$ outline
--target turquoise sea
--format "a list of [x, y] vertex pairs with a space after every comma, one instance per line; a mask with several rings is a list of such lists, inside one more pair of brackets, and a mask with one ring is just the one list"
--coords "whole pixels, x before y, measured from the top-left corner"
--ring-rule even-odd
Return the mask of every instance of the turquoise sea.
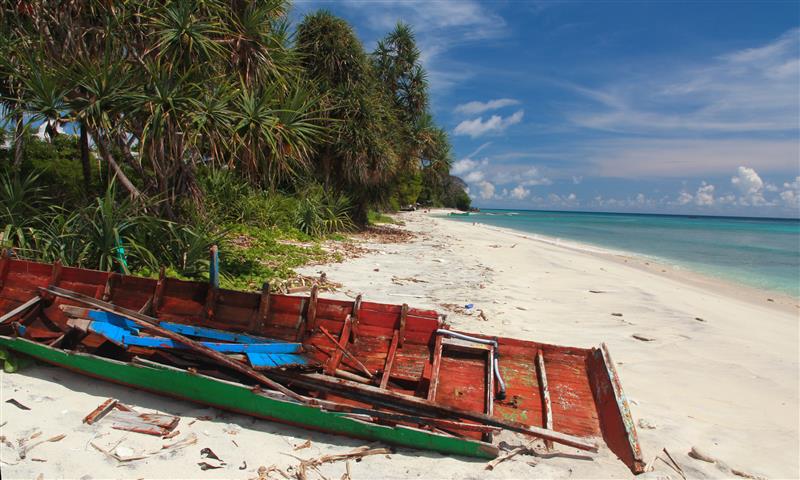
[[710, 275], [764, 289], [776, 291], [800, 297], [800, 220], [790, 219], [636, 214], [510, 210], [485, 210], [468, 216], [450, 216], [453, 221], [475, 222], [584, 243], [617, 250], [623, 250]]

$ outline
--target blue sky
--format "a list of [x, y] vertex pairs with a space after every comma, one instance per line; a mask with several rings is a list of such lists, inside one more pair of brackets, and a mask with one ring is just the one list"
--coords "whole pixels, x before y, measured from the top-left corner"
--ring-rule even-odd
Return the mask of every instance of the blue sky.
[[800, 4], [796, 2], [647, 2], [503, 1], [481, 2], [471, 0], [383, 1], [346, 0], [338, 2], [298, 1], [292, 17], [323, 7], [351, 22], [368, 49], [401, 19], [414, 27], [432, 88], [432, 107], [437, 121], [449, 131], [455, 152], [454, 173], [467, 180], [474, 205], [486, 207], [741, 215], [800, 216]]

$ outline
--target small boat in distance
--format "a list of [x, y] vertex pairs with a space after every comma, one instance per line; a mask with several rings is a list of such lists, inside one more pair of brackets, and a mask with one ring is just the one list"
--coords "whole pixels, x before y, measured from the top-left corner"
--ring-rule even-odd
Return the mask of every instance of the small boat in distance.
[[501, 452], [493, 437], [503, 429], [543, 440], [548, 449], [555, 443], [596, 452], [601, 441], [636, 474], [645, 467], [631, 414], [607, 347], [575, 348], [450, 330], [443, 316], [433, 310], [370, 302], [360, 296], [351, 301], [320, 298], [316, 286], [303, 296], [274, 294], [266, 284], [260, 293], [222, 289], [215, 284], [166, 278], [151, 279], [9, 258], [0, 257], [0, 346], [92, 377], [248, 415], [332, 433], [454, 455], [493, 458]]

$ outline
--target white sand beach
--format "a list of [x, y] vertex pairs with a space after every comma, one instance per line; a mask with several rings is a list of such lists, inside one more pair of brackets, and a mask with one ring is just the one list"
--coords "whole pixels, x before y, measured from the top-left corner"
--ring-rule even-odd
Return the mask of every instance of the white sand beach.
[[[798, 300], [728, 284], [632, 257], [443, 218], [441, 213], [414, 212], [397, 215], [417, 237], [411, 243], [363, 245], [374, 251], [343, 263], [305, 267], [299, 272], [316, 275], [325, 271], [329, 280], [343, 284], [340, 292], [330, 296], [353, 297], [359, 293], [371, 300], [435, 308], [448, 314], [448, 321], [457, 329], [583, 347], [607, 343], [617, 367], [634, 416], [645, 458], [648, 463], [667, 449], [688, 478], [736, 478], [732, 470], [766, 478], [800, 478], [800, 368], [798, 364]], [[55, 367], [34, 366], [15, 374], [2, 374], [0, 463], [3, 478], [258, 478], [257, 467], [274, 465], [293, 476], [299, 458], [346, 452], [367, 442], [303, 430], [169, 399], [86, 378]], [[631, 478], [629, 470], [608, 451], [576, 456], [578, 450], [556, 447], [566, 455], [518, 456], [487, 472], [483, 461], [400, 448], [388, 455], [375, 455], [351, 464], [352, 478]], [[114, 430], [101, 422], [86, 426], [81, 419], [109, 396], [135, 407], [180, 415], [179, 435], [170, 440]], [[91, 446], [91, 442], [108, 449], [118, 443], [136, 453], [194, 435], [198, 442], [184, 449], [121, 465]], [[66, 433], [64, 440], [40, 444], [21, 460], [16, 449], [18, 439], [29, 437], [36, 430], [43, 432], [34, 442]], [[202, 471], [200, 450], [208, 446], [226, 463], [221, 468]], [[678, 473], [659, 460], [640, 478], [681, 478]], [[447, 311], [445, 305], [474, 304], [488, 319]], [[728, 465], [711, 464], [686, 455], [694, 446]], [[344, 462], [319, 467], [326, 478], [340, 478], [345, 471]], [[31, 408], [24, 411], [6, 402], [12, 398]], [[308, 439], [312, 446], [294, 451]], [[268, 478], [283, 478], [276, 471]]]

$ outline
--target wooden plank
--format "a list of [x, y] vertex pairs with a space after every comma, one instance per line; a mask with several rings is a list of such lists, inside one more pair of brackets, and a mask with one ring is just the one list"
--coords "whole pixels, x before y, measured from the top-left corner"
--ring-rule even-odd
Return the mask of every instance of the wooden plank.
[[213, 284], [209, 282], [208, 287], [203, 314], [206, 321], [214, 321], [215, 312], [216, 306], [219, 296], [219, 288]]
[[338, 368], [342, 358], [344, 348], [347, 344], [351, 330], [352, 322], [350, 315], [348, 315], [345, 320], [342, 330], [339, 336], [338, 345], [340, 348], [333, 352], [330, 358], [326, 364], [325, 371], [330, 375], [334, 373]]
[[350, 359], [357, 365], [360, 370], [366, 374], [368, 378], [372, 379], [374, 376], [364, 364], [356, 357], [344, 348], [330, 333], [324, 326], [320, 326], [319, 328], [322, 333], [333, 343], [337, 350], [341, 351], [341, 354], [346, 355]]
[[114, 284], [117, 274], [113, 272], [109, 272], [107, 276], [106, 281], [104, 285], [103, 292], [101, 300], [105, 301], [109, 301], [112, 295], [113, 284]]
[[62, 273], [63, 267], [60, 261], [57, 261], [52, 264], [51, 274], [48, 285], [57, 286], [60, 281]]
[[[540, 348], [537, 353], [537, 373], [543, 405], [544, 427], [549, 430], [553, 430], [553, 412], [545, 365], [543, 353]], [[545, 443], [547, 449], [553, 449], [553, 442], [546, 440]]]
[[311, 290], [306, 309], [306, 314], [301, 316], [297, 327], [297, 331], [295, 339], [299, 341], [306, 337], [308, 332], [312, 332], [316, 327], [316, 315], [318, 299], [318, 286], [314, 285]]
[[0, 325], [8, 321], [13, 318], [17, 315], [26, 311], [32, 307], [38, 304], [43, 298], [39, 296], [35, 296], [28, 300], [24, 303], [4, 314], [0, 318]]
[[216, 363], [227, 367], [239, 372], [260, 383], [302, 403], [309, 403], [310, 400], [300, 395], [258, 372], [250, 367], [230, 359], [223, 354], [214, 351], [189, 338], [158, 326], [156, 319], [133, 311], [74, 292], [56, 287], [50, 287], [42, 290], [54, 295], [73, 300], [101, 310], [121, 315], [156, 333], [186, 345], [192, 350], [206, 356]]
[[469, 420], [487, 425], [499, 427], [538, 438], [553, 440], [555, 442], [587, 451], [597, 452], [599, 448], [597, 444], [579, 437], [538, 427], [525, 425], [521, 423], [488, 416], [486, 414], [448, 407], [413, 396], [386, 390], [326, 375], [311, 373], [303, 374], [274, 372], [274, 376], [290, 383], [314, 389], [324, 390], [345, 397], [400, 411], [440, 418]]
[[382, 376], [381, 378], [380, 387], [382, 389], [386, 389], [391, 375], [392, 368], [394, 361], [399, 340], [399, 334], [396, 329], [393, 334], [392, 340], [387, 354]]
[[[493, 416], [494, 386], [494, 368], [495, 353], [494, 346], [490, 346], [490, 348], [487, 352], [486, 377], [485, 392], [485, 413], [489, 416]], [[493, 436], [491, 432], [487, 432], [482, 435], [482, 440], [488, 442], [492, 442], [492, 438]]]
[[99, 420], [113, 409], [114, 409], [118, 402], [118, 400], [113, 398], [109, 398], [101, 404], [94, 410], [87, 415], [82, 422], [90, 425], [94, 423]]
[[362, 301], [362, 295], [358, 294], [353, 303], [352, 311], [350, 316], [352, 320], [353, 325], [351, 330], [351, 334], [353, 342], [357, 341], [358, 329], [358, 324], [360, 319], [359, 314], [361, 309]]
[[0, 253], [0, 292], [3, 288], [11, 265], [10, 250], [6, 249], [2, 249]]
[[400, 348], [402, 348], [405, 336], [406, 320], [407, 320], [409, 305], [404, 303], [401, 308], [399, 323], [398, 334], [398, 340], [399, 338], [398, 344]]
[[429, 383], [427, 398], [430, 401], [435, 401], [437, 391], [439, 383], [439, 373], [442, 360], [443, 347], [442, 342], [443, 339], [442, 335], [436, 335], [435, 340], [432, 365], [431, 376]]
[[153, 316], [157, 316], [162, 304], [163, 300], [164, 291], [166, 286], [166, 275], [165, 268], [161, 267], [159, 271], [159, 277], [156, 283], [152, 299], [152, 303], [151, 310]]
[[251, 329], [259, 333], [263, 332], [267, 325], [270, 309], [270, 286], [268, 282], [265, 282], [262, 287], [257, 315]]

